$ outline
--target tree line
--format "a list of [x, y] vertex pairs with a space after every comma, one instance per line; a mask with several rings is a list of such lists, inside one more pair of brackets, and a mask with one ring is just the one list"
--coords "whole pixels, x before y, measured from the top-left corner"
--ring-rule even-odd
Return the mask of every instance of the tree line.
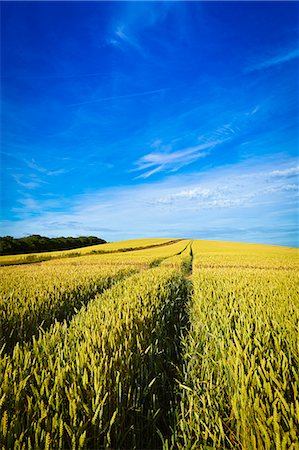
[[20, 238], [14, 238], [10, 236], [0, 237], [0, 255], [8, 255], [28, 253], [34, 253], [52, 251], [74, 249], [94, 245], [106, 243], [106, 241], [97, 237], [93, 236], [67, 237], [50, 238], [39, 235], [33, 235]]

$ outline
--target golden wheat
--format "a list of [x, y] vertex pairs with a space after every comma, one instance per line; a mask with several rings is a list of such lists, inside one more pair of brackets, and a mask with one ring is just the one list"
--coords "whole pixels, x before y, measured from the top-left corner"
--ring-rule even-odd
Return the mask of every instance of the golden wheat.
[[217, 269], [198, 270], [193, 277], [194, 287], [194, 295], [190, 312], [191, 330], [185, 341], [185, 378], [188, 389], [182, 390], [181, 417], [179, 425], [181, 437], [179, 448], [203, 448], [262, 449], [298, 448], [298, 412], [299, 400], [298, 396], [299, 380], [298, 364], [299, 282], [297, 272], [284, 270], [226, 269]]
[[55, 320], [69, 319], [74, 312], [98, 293], [109, 287], [112, 283], [136, 270], [132, 268], [113, 268], [105, 269], [100, 266], [81, 265], [77, 268], [71, 265], [51, 266], [42, 263], [42, 265], [9, 267], [0, 268], [1, 279], [0, 284], [0, 348], [4, 343], [8, 351], [18, 342], [31, 338], [33, 334], [37, 333], [39, 327], [47, 328]]
[[167, 415], [171, 406], [172, 366], [178, 357], [177, 342], [178, 337], [177, 324], [180, 320], [186, 288], [185, 280], [173, 270], [157, 268], [133, 277], [116, 285], [91, 301], [86, 309], [75, 316], [69, 325], [56, 323], [49, 332], [40, 334], [39, 338], [33, 340], [33, 345], [15, 346], [12, 356], [3, 356], [0, 362], [2, 377], [0, 399], [3, 395], [2, 413], [9, 419], [2, 424], [1, 435], [2, 446], [9, 448], [44, 448], [51, 446], [55, 448], [118, 447], [140, 448], [145, 442], [149, 449], [160, 444], [159, 432], [165, 434], [168, 428]]
[[[58, 259], [33, 265], [1, 268], [3, 298], [0, 303], [1, 346], [5, 342], [0, 361], [0, 448], [29, 449], [142, 448], [185, 449], [298, 450], [299, 384], [298, 327], [299, 321], [298, 250], [289, 248], [222, 242], [181, 240], [163, 246], [140, 249], [135, 241], [135, 250], [122, 252], [118, 244], [107, 244], [113, 253], [85, 255]], [[130, 250], [132, 242], [128, 241], [123, 248]], [[163, 242], [145, 240], [142, 244]]]

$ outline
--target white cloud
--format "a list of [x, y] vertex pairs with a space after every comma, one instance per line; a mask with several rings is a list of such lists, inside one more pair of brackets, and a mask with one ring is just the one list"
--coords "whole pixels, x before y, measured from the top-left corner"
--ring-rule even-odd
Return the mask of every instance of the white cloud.
[[[143, 45], [143, 39], [142, 35], [145, 30], [149, 30], [159, 22], [162, 23], [168, 11], [171, 7], [167, 2], [163, 2], [156, 4], [153, 2], [139, 2], [137, 9], [134, 3], [128, 2], [123, 2], [122, 8], [118, 8], [118, 13], [115, 17], [115, 19], [110, 25], [110, 29], [106, 38], [106, 43], [114, 46], [123, 51], [130, 50], [134, 50], [143, 57], [146, 57], [149, 50]], [[159, 42], [160, 46], [166, 44], [163, 42]]]
[[256, 193], [252, 189], [248, 192], [248, 186], [244, 184], [240, 184], [240, 180], [237, 178], [228, 185], [224, 184], [227, 180], [220, 182], [209, 181], [199, 186], [191, 187], [186, 190], [179, 191], [153, 201], [154, 204], [159, 205], [168, 205], [178, 209], [192, 209], [194, 210], [199, 209], [204, 210], [208, 209], [229, 208], [233, 208], [237, 206], [249, 207], [253, 206], [251, 201], [256, 197]]
[[[254, 232], [254, 241], [270, 242], [267, 230], [277, 230], [277, 234], [272, 233], [272, 243], [279, 243], [279, 231], [282, 227], [295, 229], [295, 213], [291, 212], [281, 215], [284, 210], [295, 211], [298, 200], [295, 184], [268, 175], [274, 171], [268, 161], [260, 162], [258, 166], [255, 161], [247, 161], [238, 165], [185, 175], [173, 175], [158, 183], [142, 183], [138, 185], [106, 189], [98, 192], [77, 196], [69, 205], [56, 198], [56, 203], [48, 199], [37, 201], [33, 196], [19, 200], [20, 206], [15, 213], [20, 219], [13, 223], [5, 222], [4, 234], [20, 235], [26, 233], [37, 233], [49, 235], [77, 235], [89, 233], [98, 234], [108, 240], [113, 240], [146, 236], [180, 236], [184, 237], [221, 238], [228, 240], [240, 240], [241, 235], [230, 230], [237, 228], [242, 231], [245, 240], [250, 240], [248, 236], [253, 236], [250, 230], [263, 230]], [[283, 238], [288, 240], [289, 244], [294, 237]], [[222, 232], [211, 232], [217, 228]]]
[[299, 56], [299, 49], [297, 48], [290, 51], [284, 52], [269, 58], [264, 59], [264, 60], [252, 65], [246, 68], [248, 69], [244, 72], [249, 73], [266, 69], [280, 65], [288, 62], [298, 58]]
[[161, 89], [157, 89], [148, 91], [135, 92], [128, 94], [112, 96], [105, 97], [93, 98], [93, 99], [81, 102], [69, 104], [68, 106], [74, 106], [87, 105], [92, 104], [99, 103], [111, 100], [115, 100], [128, 99], [136, 97], [148, 96], [165, 92], [168, 88], [159, 88]]
[[[251, 169], [249, 172], [244, 170], [238, 173], [233, 170], [233, 176], [224, 176], [225, 171], [219, 173], [219, 177], [207, 180], [199, 184], [190, 184], [187, 189], [180, 190], [159, 198], [153, 200], [153, 204], [163, 206], [169, 206], [179, 209], [213, 209], [218, 208], [253, 207], [263, 203], [267, 199], [270, 203], [275, 201], [272, 194], [278, 194], [289, 193], [294, 200], [298, 189], [297, 184], [286, 184], [282, 181], [277, 182], [276, 175], [276, 171], [269, 170], [262, 172]], [[279, 175], [286, 177], [296, 171], [287, 169], [279, 171]], [[269, 177], [274, 173], [275, 177]]]
[[136, 37], [127, 31], [125, 25], [117, 26], [110, 36], [106, 39], [107, 44], [111, 45], [123, 51], [127, 49], [133, 50], [143, 57], [146, 56], [144, 48], [140, 44]]
[[209, 198], [211, 195], [211, 190], [206, 188], [198, 187], [187, 190], [184, 190], [161, 198], [156, 201], [157, 204], [172, 204], [176, 201], [181, 200], [192, 200], [201, 198], [204, 199]]
[[176, 151], [152, 152], [145, 155], [135, 162], [136, 168], [132, 169], [132, 171], [145, 171], [137, 178], [147, 178], [156, 172], [165, 171], [174, 171], [195, 161], [208, 155], [211, 150], [217, 145], [221, 144], [227, 140], [225, 139], [220, 139], [208, 142], [207, 142], [191, 147], [181, 149]]
[[289, 191], [293, 191], [297, 192], [298, 190], [298, 185], [294, 184], [289, 184], [285, 185], [275, 185], [265, 189], [264, 192], [267, 193], [283, 192], [283, 191], [287, 192]]
[[34, 189], [40, 187], [42, 186], [40, 185], [46, 185], [49, 183], [48, 182], [40, 178], [42, 177], [33, 173], [32, 173], [27, 175], [19, 174], [12, 174], [12, 176], [18, 185], [28, 189]]
[[34, 212], [37, 210], [39, 210], [40, 206], [39, 202], [34, 199], [35, 198], [28, 197], [27, 198], [23, 198], [18, 200], [18, 202], [24, 207], [14, 208], [15, 213], [16, 212], [23, 212], [25, 211], [30, 212]]
[[52, 176], [64, 174], [68, 172], [70, 170], [64, 169], [60, 169], [50, 170], [39, 165], [40, 164], [35, 163], [37, 162], [33, 159], [29, 161], [26, 161], [27, 166], [32, 169], [40, 173], [44, 174], [48, 176]]
[[[138, 167], [131, 169], [132, 172], [143, 172], [136, 178], [143, 178], [145, 179], [158, 172], [174, 172], [192, 163], [201, 158], [207, 157], [215, 147], [233, 140], [239, 133], [244, 121], [247, 121], [248, 112], [242, 112], [235, 117], [230, 121], [222, 125], [209, 130], [205, 130], [202, 134], [196, 137], [192, 136], [192, 138], [197, 140], [197, 145], [190, 146], [175, 150], [182, 138], [174, 139], [169, 144], [164, 144], [161, 139], [157, 139], [152, 142], [150, 147], [154, 150], [144, 155], [133, 164]], [[189, 138], [188, 134], [185, 138]]]
[[15, 180], [17, 184], [28, 189], [34, 189], [38, 187], [39, 187], [41, 182], [36, 180], [24, 181], [23, 181], [22, 177], [23, 179], [22, 175], [15, 174], [13, 175], [12, 175]]
[[299, 166], [295, 166], [297, 167], [293, 167], [281, 170], [275, 170], [271, 172], [270, 171], [270, 176], [273, 177], [290, 177], [299, 175]]

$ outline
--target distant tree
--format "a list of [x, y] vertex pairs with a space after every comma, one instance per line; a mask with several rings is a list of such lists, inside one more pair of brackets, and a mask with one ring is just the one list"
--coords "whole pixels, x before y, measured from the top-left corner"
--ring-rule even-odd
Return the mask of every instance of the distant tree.
[[14, 251], [14, 238], [10, 236], [7, 236], [0, 238], [0, 253], [3, 254], [8, 254]]
[[94, 236], [81, 236], [76, 238], [72, 237], [64, 237], [50, 238], [39, 235], [32, 235], [16, 239], [10, 236], [0, 237], [0, 255], [6, 255], [28, 253], [34, 253], [59, 250], [65, 250], [106, 243], [106, 241]]

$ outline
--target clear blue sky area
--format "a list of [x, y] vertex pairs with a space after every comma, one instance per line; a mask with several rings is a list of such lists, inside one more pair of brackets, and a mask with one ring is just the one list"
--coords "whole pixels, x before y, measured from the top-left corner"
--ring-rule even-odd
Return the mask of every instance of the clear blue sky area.
[[298, 212], [298, 2], [262, 2], [1, 2], [1, 82], [2, 94], [1, 167], [2, 235], [22, 236], [35, 233], [51, 236], [66, 235], [96, 235], [110, 241], [142, 237], [178, 237], [242, 241], [297, 246]]

